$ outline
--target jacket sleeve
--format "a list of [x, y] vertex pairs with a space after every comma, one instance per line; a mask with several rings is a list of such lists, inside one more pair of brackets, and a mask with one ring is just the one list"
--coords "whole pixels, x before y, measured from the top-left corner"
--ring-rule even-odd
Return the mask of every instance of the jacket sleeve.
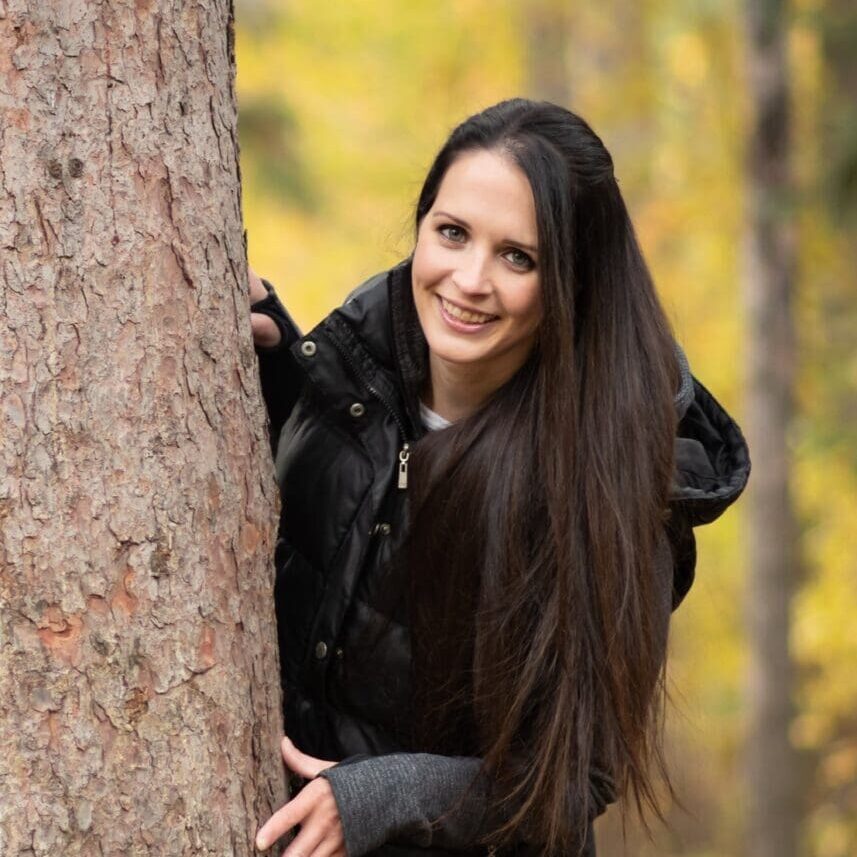
[[[331, 785], [340, 815], [348, 857], [360, 857], [388, 842], [398, 842], [428, 848], [467, 850], [494, 827], [490, 810], [490, 780], [482, 769], [482, 760], [475, 757], [457, 757], [420, 753], [397, 753], [388, 755], [351, 757], [321, 773]], [[591, 821], [615, 799], [612, 783], [607, 775], [594, 770], [589, 777], [592, 802]]]
[[274, 321], [281, 333], [280, 343], [272, 347], [255, 346], [258, 359], [261, 387], [269, 418], [269, 428], [272, 453], [276, 454], [276, 447], [280, 432], [297, 399], [302, 382], [302, 375], [289, 349], [301, 336], [300, 330], [279, 299], [270, 282], [263, 280], [268, 296], [250, 306], [251, 312], [267, 315]]

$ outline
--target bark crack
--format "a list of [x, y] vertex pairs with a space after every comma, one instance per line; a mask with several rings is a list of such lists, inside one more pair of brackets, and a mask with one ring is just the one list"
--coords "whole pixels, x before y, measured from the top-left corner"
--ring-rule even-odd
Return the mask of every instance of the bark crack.
[[[46, 220], [41, 207], [38, 196], [34, 195], [33, 199], [41, 232], [44, 238], [46, 253], [52, 252], [52, 247], [57, 242], [58, 237], [50, 222]], [[49, 230], [51, 234], [48, 234]]]
[[[105, 105], [107, 124], [108, 159], [107, 170], [107, 179], [110, 207], [112, 213], [113, 233], [112, 242], [114, 246], [120, 242], [116, 217], [116, 209], [114, 187], [114, 161], [115, 157], [113, 137], [113, 118], [112, 89], [115, 82], [122, 82], [112, 74], [110, 44], [109, 38], [105, 32], [104, 52], [106, 75]], [[110, 28], [105, 24], [106, 29]]]
[[157, 48], [155, 52], [156, 62], [156, 76], [157, 84], [161, 85], [166, 82], [166, 74], [163, 62], [162, 17], [157, 14], [155, 23], [156, 32]]

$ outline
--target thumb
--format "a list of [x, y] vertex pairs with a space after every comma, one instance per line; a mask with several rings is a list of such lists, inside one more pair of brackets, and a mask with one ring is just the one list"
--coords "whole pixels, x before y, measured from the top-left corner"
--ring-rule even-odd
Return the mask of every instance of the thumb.
[[335, 762], [321, 760], [308, 755], [298, 750], [288, 737], [284, 736], [281, 743], [281, 750], [284, 762], [290, 770], [307, 779], [311, 779], [315, 777], [322, 771], [335, 765]]

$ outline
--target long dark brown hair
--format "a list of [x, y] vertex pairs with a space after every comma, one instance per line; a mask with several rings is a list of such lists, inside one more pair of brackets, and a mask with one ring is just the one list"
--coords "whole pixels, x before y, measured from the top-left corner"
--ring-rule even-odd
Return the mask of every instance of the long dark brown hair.
[[655, 774], [666, 776], [660, 742], [670, 581], [656, 561], [667, 508], [677, 419], [673, 399], [680, 380], [673, 339], [614, 176], [612, 159], [601, 140], [579, 116], [551, 103], [512, 98], [471, 117], [455, 129], [428, 172], [416, 209], [416, 229], [433, 204], [445, 172], [461, 153], [485, 148], [506, 155], [526, 173], [535, 199], [544, 317], [528, 363], [473, 416], [419, 441], [412, 457], [411, 525], [406, 550], [412, 584], [414, 671], [418, 742], [425, 749], [448, 753], [471, 752], [475, 743], [495, 784], [496, 828], [486, 841], [500, 845], [521, 837], [538, 843], [548, 855], [581, 852], [588, 822], [596, 810], [590, 775], [598, 769], [619, 795], [631, 794], [639, 810], [657, 807]]

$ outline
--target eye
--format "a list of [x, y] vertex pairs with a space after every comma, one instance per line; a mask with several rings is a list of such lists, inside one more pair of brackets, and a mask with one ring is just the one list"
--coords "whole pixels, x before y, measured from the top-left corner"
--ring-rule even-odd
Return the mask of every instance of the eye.
[[453, 224], [444, 224], [438, 228], [438, 232], [447, 239], [456, 243], [462, 243], [465, 235], [464, 230], [460, 226]]
[[535, 268], [535, 263], [529, 255], [518, 249], [512, 249], [507, 252], [506, 256], [514, 267], [529, 271]]

